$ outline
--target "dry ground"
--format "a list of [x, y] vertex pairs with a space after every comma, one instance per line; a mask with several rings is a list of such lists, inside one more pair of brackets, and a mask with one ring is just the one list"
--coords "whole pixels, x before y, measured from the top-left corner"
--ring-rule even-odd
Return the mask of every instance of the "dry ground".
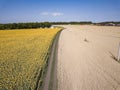
[[59, 42], [58, 54], [57, 69], [58, 86], [58, 90], [120, 90], [120, 63], [119, 63], [113, 59], [113, 57], [117, 57], [118, 47], [120, 40], [120, 27], [116, 27], [96, 26], [79, 26], [65, 25], [67, 26], [62, 26], [66, 28], [66, 29], [62, 31]]

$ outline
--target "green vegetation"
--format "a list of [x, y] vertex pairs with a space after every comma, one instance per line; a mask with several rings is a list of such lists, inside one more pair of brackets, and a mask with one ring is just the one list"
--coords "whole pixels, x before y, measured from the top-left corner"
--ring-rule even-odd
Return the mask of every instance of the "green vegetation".
[[70, 24], [74, 25], [81, 24], [81, 25], [88, 24], [92, 24], [92, 22], [90, 21], [79, 22], [73, 21], [75, 22], [52, 22], [52, 24], [59, 25], [66, 25]]
[[120, 26], [120, 22], [116, 22], [110, 21], [112, 22], [106, 22], [94, 23], [90, 21], [77, 22], [75, 21], [73, 22], [43, 22], [29, 23], [12, 23], [4, 24], [0, 24], [0, 30], [4, 30], [17, 29], [25, 29], [40, 28], [48, 28], [52, 26], [53, 25], [70, 25], [68, 24], [75, 25], [93, 25], [108, 26]]
[[47, 26], [47, 28], [51, 27], [51, 23], [47, 22], [39, 23], [35, 22], [37, 23], [14, 23], [4, 24], [0, 24], [0, 30], [4, 30], [8, 29], [6, 30], [11, 29], [25, 29], [38, 28], [46, 28]]

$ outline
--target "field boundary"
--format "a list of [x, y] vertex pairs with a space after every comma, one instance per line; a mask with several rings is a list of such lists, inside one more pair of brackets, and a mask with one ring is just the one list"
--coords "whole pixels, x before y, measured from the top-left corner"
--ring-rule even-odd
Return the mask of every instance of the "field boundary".
[[57, 65], [58, 51], [58, 44], [60, 35], [62, 31], [63, 30], [59, 31], [55, 38], [53, 39], [55, 39], [54, 42], [53, 49], [55, 50], [51, 53], [53, 53], [53, 58], [52, 65], [50, 78], [49, 85], [49, 89], [47, 90], [57, 90], [57, 86], [58, 88], [57, 83]]
[[57, 83], [56, 85], [57, 80], [56, 71], [55, 66], [56, 68], [57, 55], [58, 45], [59, 37], [63, 29], [62, 29], [58, 32], [56, 33], [58, 34], [56, 34], [51, 42], [51, 45], [49, 49], [48, 55], [46, 57], [47, 60], [45, 66], [41, 69], [40, 74], [43, 73], [41, 79], [39, 79], [39, 83], [37, 83], [37, 87], [33, 90], [58, 90], [56, 89], [57, 87]]

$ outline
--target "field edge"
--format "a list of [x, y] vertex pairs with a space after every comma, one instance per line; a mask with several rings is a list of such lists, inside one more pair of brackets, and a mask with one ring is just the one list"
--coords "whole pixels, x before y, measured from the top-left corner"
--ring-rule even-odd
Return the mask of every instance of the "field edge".
[[57, 90], [57, 83], [56, 85], [57, 80], [56, 71], [55, 66], [56, 68], [57, 55], [58, 45], [59, 37], [63, 29], [62, 29], [58, 32], [57, 33], [54, 37], [52, 41], [52, 43], [49, 49], [48, 61], [47, 59], [48, 62], [46, 64], [44, 69], [42, 69], [46, 72], [44, 72], [43, 81], [40, 83], [39, 84], [37, 88], [34, 90]]

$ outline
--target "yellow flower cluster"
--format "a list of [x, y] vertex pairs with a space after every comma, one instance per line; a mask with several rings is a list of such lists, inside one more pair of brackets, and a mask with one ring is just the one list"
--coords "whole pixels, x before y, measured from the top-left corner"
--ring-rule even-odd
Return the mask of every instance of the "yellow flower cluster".
[[46, 60], [48, 56], [49, 49], [52, 43], [53, 39], [57, 32], [61, 30], [61, 28], [56, 28], [52, 29], [42, 29], [18, 30], [0, 30], [0, 90], [32, 90], [35, 88], [38, 77], [38, 76], [40, 73], [41, 68], [46, 64]]

